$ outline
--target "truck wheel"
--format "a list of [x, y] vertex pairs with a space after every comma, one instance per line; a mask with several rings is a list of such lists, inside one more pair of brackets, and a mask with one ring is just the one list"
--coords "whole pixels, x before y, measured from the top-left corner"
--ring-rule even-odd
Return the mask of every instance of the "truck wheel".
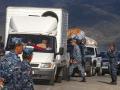
[[102, 72], [102, 76], [106, 75], [104, 74], [106, 73]]
[[62, 76], [58, 76], [57, 81], [57, 83], [61, 83], [62, 81]]
[[88, 71], [87, 72], [87, 76], [90, 77], [92, 76], [92, 67], [90, 66]]
[[66, 65], [63, 69], [63, 80], [68, 80], [69, 74], [69, 69]]
[[92, 76], [95, 76], [96, 72], [96, 67], [92, 67]]
[[101, 76], [102, 74], [102, 68], [100, 67], [98, 67], [96, 71], [98, 76]]
[[49, 85], [54, 85], [55, 81], [54, 83], [55, 79], [55, 70], [54, 70], [51, 76], [51, 78], [49, 82]]
[[87, 71], [87, 75], [88, 77], [95, 76], [96, 72], [96, 71], [95, 67], [90, 66], [89, 70]]
[[106, 73], [103, 69], [102, 71], [102, 75], [103, 77]]
[[54, 79], [52, 79], [49, 81], [49, 85], [54, 85]]
[[55, 82], [61, 83], [62, 81], [63, 68], [64, 67], [58, 67], [57, 70], [55, 78]]

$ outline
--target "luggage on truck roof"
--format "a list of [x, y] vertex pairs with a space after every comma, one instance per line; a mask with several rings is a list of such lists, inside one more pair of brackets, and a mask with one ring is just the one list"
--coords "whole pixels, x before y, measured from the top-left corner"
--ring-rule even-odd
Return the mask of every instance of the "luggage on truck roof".
[[85, 35], [84, 30], [83, 32], [80, 28], [76, 27], [74, 28], [72, 28], [68, 30], [67, 34], [68, 38], [74, 38], [75, 37], [80, 40], [85, 39]]

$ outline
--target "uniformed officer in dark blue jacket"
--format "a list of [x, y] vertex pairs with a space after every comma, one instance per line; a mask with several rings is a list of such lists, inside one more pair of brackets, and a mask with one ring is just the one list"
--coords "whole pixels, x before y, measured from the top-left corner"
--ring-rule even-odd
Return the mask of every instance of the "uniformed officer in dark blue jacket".
[[34, 90], [33, 86], [32, 73], [32, 69], [30, 65], [30, 61], [32, 60], [33, 50], [32, 48], [25, 48], [23, 51], [23, 56], [22, 54], [23, 59], [22, 64], [22, 90]]
[[72, 44], [74, 48], [73, 49], [73, 56], [74, 60], [72, 62], [71, 66], [69, 68], [69, 80], [70, 78], [70, 77], [72, 74], [74, 68], [77, 67], [78, 67], [79, 70], [82, 78], [81, 82], [86, 82], [85, 75], [85, 70], [83, 65], [82, 64], [82, 56], [79, 45], [78, 46], [77, 40], [78, 39], [74, 38], [71, 40], [71, 44]]
[[108, 47], [108, 51], [107, 54], [109, 58], [109, 66], [111, 78], [112, 79], [111, 84], [112, 84], [116, 85], [117, 83], [117, 62], [116, 55], [115, 50], [116, 52], [115, 44], [114, 43], [110, 43]]
[[15, 38], [11, 38], [11, 42], [9, 44], [10, 48], [10, 52], [4, 56], [4, 57], [0, 62], [0, 86], [2, 87], [6, 87], [6, 90], [21, 90], [22, 83], [20, 82], [21, 78], [21, 73], [22, 75], [21, 68], [21, 60], [18, 55], [19, 54], [21, 54], [23, 50], [23, 45], [20, 38], [19, 38], [13, 37]]

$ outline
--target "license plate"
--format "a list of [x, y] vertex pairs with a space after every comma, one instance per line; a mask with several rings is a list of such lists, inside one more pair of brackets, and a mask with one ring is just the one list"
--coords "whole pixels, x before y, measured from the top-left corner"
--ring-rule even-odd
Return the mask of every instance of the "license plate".
[[108, 66], [103, 66], [102, 68], [104, 69], [108, 69]]

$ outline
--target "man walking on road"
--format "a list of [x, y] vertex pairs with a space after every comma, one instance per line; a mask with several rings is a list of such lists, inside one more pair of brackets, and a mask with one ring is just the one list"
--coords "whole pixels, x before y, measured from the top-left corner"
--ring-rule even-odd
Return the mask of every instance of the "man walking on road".
[[81, 82], [86, 82], [85, 76], [85, 72], [84, 67], [82, 64], [82, 57], [80, 49], [78, 43], [77, 44], [78, 40], [74, 38], [73, 38], [71, 42], [71, 44], [72, 44], [74, 48], [73, 49], [73, 58], [75, 59], [70, 62], [72, 63], [71, 66], [69, 68], [69, 80], [71, 75], [72, 75], [73, 71], [74, 68], [77, 67], [78, 67], [78, 68], [81, 73], [80, 74], [82, 78]]

